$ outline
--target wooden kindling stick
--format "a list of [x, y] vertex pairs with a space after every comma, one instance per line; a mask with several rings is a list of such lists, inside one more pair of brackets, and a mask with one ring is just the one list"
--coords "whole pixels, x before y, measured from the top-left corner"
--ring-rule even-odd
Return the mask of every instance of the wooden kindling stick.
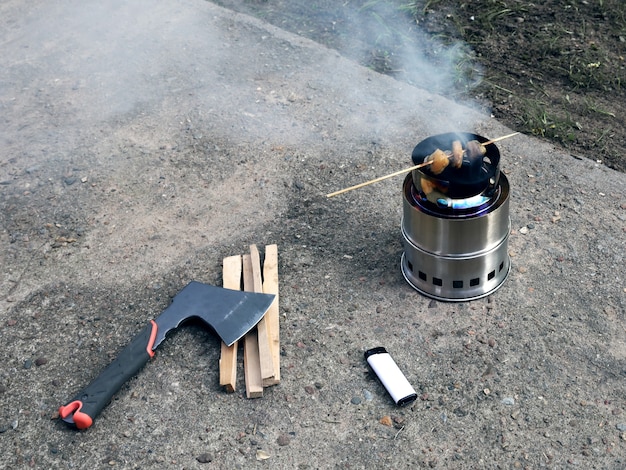
[[[227, 346], [222, 340], [221, 345], [221, 356], [219, 361], [220, 381], [220, 385], [224, 387], [227, 392], [231, 393], [236, 390], [237, 374], [237, 352], [238, 344], [236, 341], [233, 345]], [[242, 256], [231, 256], [223, 259], [223, 287], [228, 289], [241, 290]]]
[[280, 382], [280, 336], [279, 313], [279, 296], [278, 273], [278, 248], [276, 244], [265, 246], [265, 257], [263, 267], [263, 292], [269, 294], [274, 294], [276, 297], [266, 314], [271, 343], [271, 349], [274, 368], [274, 376], [270, 378], [263, 378], [263, 386], [275, 385]]
[[[433, 163], [433, 161], [427, 161], [405, 169], [364, 182], [338, 191], [327, 194], [326, 197], [329, 198], [375, 183], [421, 168], [429, 165]], [[489, 145], [514, 136], [521, 133], [520, 132], [516, 132], [481, 143], [484, 146]]]
[[[255, 327], [244, 336], [244, 374], [247, 398], [258, 398], [263, 396], [263, 382], [261, 370], [259, 343], [258, 327]], [[255, 284], [251, 254], [243, 254], [243, 271], [244, 291], [255, 292]]]
[[[272, 338], [270, 332], [270, 327], [267, 312], [257, 324], [257, 331], [259, 354], [262, 385], [274, 384], [274, 376], [275, 378], [272, 346]], [[256, 245], [250, 245], [250, 257], [252, 269], [253, 292], [262, 293], [263, 291], [262, 271], [259, 251]]]

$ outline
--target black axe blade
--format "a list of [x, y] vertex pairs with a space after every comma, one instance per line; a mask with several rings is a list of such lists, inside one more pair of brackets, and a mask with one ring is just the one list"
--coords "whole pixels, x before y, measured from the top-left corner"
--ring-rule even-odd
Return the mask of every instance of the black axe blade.
[[154, 351], [163, 341], [168, 333], [179, 327], [184, 321], [194, 318], [202, 320], [214, 330], [226, 344], [231, 345], [253, 328], [264, 315], [274, 300], [275, 295], [230, 290], [192, 281], [174, 297], [172, 304], [146, 326], [101, 374], [79, 393], [67, 404], [59, 408], [59, 415], [67, 423], [79, 429], [85, 429], [91, 426], [95, 418], [125, 382], [137, 373], [154, 355]]

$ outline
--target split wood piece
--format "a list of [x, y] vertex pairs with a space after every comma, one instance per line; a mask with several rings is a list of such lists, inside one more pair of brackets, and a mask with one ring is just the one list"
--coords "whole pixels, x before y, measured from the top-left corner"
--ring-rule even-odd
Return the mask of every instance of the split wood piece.
[[[264, 386], [273, 383], [275, 377], [270, 327], [266, 312], [257, 325], [257, 330], [259, 353], [261, 376]], [[256, 245], [250, 245], [250, 254], [252, 270], [253, 292], [262, 293], [263, 291], [260, 254]]]
[[269, 327], [273, 364], [274, 376], [272, 380], [264, 381], [264, 386], [277, 385], [280, 381], [280, 341], [279, 318], [279, 309], [278, 266], [278, 248], [276, 244], [265, 246], [265, 258], [263, 266], [263, 292], [267, 294], [272, 294], [276, 296], [265, 316]]
[[[223, 386], [227, 392], [231, 393], [236, 390], [237, 372], [237, 357], [238, 343], [236, 342], [230, 346], [226, 345], [222, 340], [221, 347], [221, 356], [219, 361], [220, 381], [220, 386]], [[242, 257], [239, 255], [224, 258], [223, 263], [223, 287], [228, 289], [241, 290]]]
[[246, 394], [247, 398], [261, 398], [263, 395], [263, 385], [259, 363], [260, 363], [258, 344], [258, 337], [256, 328], [254, 328], [249, 332], [247, 333], [244, 339], [244, 372], [246, 387]]
[[[424, 167], [433, 163], [433, 161], [427, 161], [411, 167], [386, 175], [337, 191], [327, 194], [326, 197], [329, 198], [375, 183], [403, 174], [405, 174], [411, 171]], [[514, 136], [520, 134], [520, 132], [516, 132], [503, 136], [481, 143], [482, 146], [489, 145]]]
[[[244, 372], [246, 388], [246, 396], [249, 398], [258, 398], [263, 396], [263, 383], [261, 374], [257, 328], [255, 327], [244, 336]], [[244, 291], [254, 292], [253, 270], [250, 254], [243, 254], [243, 269]]]

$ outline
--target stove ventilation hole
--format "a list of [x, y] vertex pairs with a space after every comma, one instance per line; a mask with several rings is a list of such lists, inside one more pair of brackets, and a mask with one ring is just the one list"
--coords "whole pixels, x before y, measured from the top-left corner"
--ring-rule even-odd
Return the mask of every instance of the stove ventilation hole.
[[[501, 261], [499, 265], [497, 270], [495, 269], [487, 274], [487, 281], [490, 281], [496, 277], [496, 272], [501, 272], [505, 266], [505, 262]], [[452, 280], [452, 287], [455, 289], [462, 289], [464, 286], [464, 280]], [[478, 277], [469, 279], [469, 287], [475, 287], [480, 285], [480, 277]], [[428, 280], [428, 274], [418, 269], [418, 278], [426, 283]], [[436, 286], [443, 286], [443, 279], [435, 277], [432, 277], [432, 284]], [[410, 271], [414, 273], [414, 267], [411, 262], [407, 261], [407, 266]]]

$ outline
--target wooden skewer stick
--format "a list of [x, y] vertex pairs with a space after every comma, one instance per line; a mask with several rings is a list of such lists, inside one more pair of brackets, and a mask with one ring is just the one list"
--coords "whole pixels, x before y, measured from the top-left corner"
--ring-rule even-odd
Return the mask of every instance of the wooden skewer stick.
[[328, 198], [336, 196], [352, 190], [358, 189], [365, 186], [399, 175], [405, 173], [427, 166], [433, 163], [433, 161], [427, 161], [419, 164], [396, 172], [368, 181], [331, 193], [327, 194]]
[[514, 136], [520, 134], [520, 132], [515, 132], [510, 134], [481, 143], [483, 146], [489, 145]]
[[[427, 161], [411, 167], [386, 175], [337, 191], [327, 194], [326, 197], [329, 198], [375, 183], [379, 182], [386, 179], [410, 172], [411, 171], [427, 166], [433, 163], [433, 161]], [[520, 134], [520, 132], [516, 132], [504, 136], [481, 143], [482, 146], [489, 145], [514, 136]]]

